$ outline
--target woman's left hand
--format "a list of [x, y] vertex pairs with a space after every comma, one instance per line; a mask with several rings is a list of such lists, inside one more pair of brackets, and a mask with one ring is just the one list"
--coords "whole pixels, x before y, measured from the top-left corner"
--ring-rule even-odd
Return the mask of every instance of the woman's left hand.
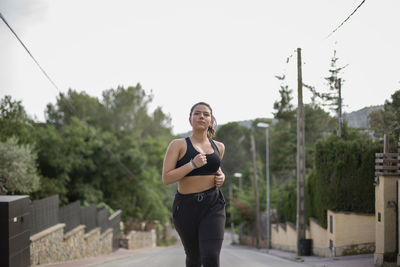
[[216, 173], [215, 178], [215, 186], [220, 187], [223, 185], [225, 179], [225, 175], [221, 170], [220, 168]]

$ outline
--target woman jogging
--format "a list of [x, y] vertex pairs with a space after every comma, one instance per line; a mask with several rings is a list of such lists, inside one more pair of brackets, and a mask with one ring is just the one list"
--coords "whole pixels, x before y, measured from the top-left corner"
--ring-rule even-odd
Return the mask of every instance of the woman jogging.
[[165, 155], [162, 176], [163, 183], [167, 185], [178, 182], [178, 189], [172, 207], [172, 215], [174, 224], [185, 250], [187, 267], [210, 267], [219, 266], [219, 257], [224, 235], [225, 217], [225, 200], [219, 188], [224, 182], [225, 176], [220, 167], [225, 148], [223, 143], [212, 140], [215, 133], [216, 122], [209, 104], [200, 101], [191, 108], [189, 119], [192, 129], [192, 133], [190, 137], [173, 140], [169, 145]]

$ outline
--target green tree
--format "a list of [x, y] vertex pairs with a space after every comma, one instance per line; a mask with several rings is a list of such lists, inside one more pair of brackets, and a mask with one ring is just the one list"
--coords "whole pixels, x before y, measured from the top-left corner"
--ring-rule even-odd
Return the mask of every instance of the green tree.
[[[313, 105], [319, 105], [316, 100], [318, 99], [322, 101], [321, 106], [328, 106], [330, 110], [331, 110], [338, 114], [339, 110], [339, 93], [338, 80], [341, 79], [342, 86], [345, 80], [340, 77], [344, 68], [348, 67], [348, 64], [343, 66], [337, 66], [339, 59], [336, 54], [336, 50], [335, 49], [332, 57], [329, 70], [329, 76], [324, 78], [326, 80], [329, 92], [325, 93], [321, 93], [316, 90], [315, 87], [306, 84], [302, 84], [310, 90], [313, 95], [312, 100]], [[343, 104], [343, 97], [342, 99], [342, 106]]]
[[167, 116], [162, 113], [161, 109], [157, 109], [153, 118], [149, 115], [148, 106], [154, 97], [151, 95], [147, 95], [140, 84], [138, 84], [134, 87], [131, 86], [127, 88], [121, 87], [114, 89], [107, 90], [103, 92], [103, 104], [107, 112], [104, 116], [102, 126], [102, 128], [115, 133], [118, 132], [125, 134], [126, 133], [131, 134], [138, 138], [142, 138], [149, 134], [153, 137], [156, 132], [153, 133], [150, 129], [154, 118], [158, 123], [157, 128], [163, 126], [168, 129], [169, 125], [168, 124], [169, 120]]
[[400, 90], [398, 90], [391, 95], [391, 100], [386, 100], [384, 106], [383, 110], [376, 110], [371, 112], [369, 116], [369, 120], [371, 129], [373, 130], [376, 137], [383, 137], [383, 134], [388, 134], [394, 137], [395, 140], [398, 140], [400, 133]]
[[101, 104], [99, 100], [95, 97], [90, 96], [84, 92], [78, 92], [70, 88], [66, 94], [62, 93], [59, 94], [55, 104], [48, 103], [45, 113], [47, 122], [58, 127], [71, 123], [71, 121], [74, 117], [78, 117], [78, 118], [92, 126], [97, 125], [102, 122], [102, 116], [104, 113], [104, 109]]
[[280, 90], [279, 88], [280, 99], [279, 101], [275, 101], [273, 107], [275, 111], [274, 114], [275, 119], [289, 122], [293, 121], [296, 114], [293, 106], [291, 102], [293, 98], [292, 96], [293, 90], [289, 88], [287, 84], [286, 83], [286, 77], [284, 74], [281, 76], [276, 75], [275, 77], [281, 81]]
[[[36, 128], [36, 140], [38, 156], [39, 169], [44, 178], [40, 190], [33, 197], [40, 198], [59, 193], [61, 202], [64, 204], [78, 199], [84, 202], [89, 199], [93, 200], [93, 195], [100, 195], [92, 190], [94, 185], [96, 185], [95, 189], [99, 190], [99, 182], [100, 178], [97, 172], [102, 168], [96, 162], [103, 152], [101, 143], [89, 130], [86, 125], [75, 117], [72, 117], [70, 123], [57, 129], [57, 125], [47, 124], [38, 124]], [[101, 201], [102, 199], [95, 198], [95, 200]]]
[[249, 158], [249, 152], [246, 148], [248, 136], [249, 129], [245, 126], [241, 126], [238, 122], [233, 122], [225, 124], [219, 127], [216, 135], [216, 139], [224, 143], [226, 148], [222, 165], [224, 172], [227, 177], [233, 177], [234, 172], [239, 172], [243, 169], [247, 167]]
[[20, 100], [19, 101], [13, 100], [11, 96], [5, 96], [0, 102], [0, 140], [4, 141], [13, 136], [17, 137], [19, 143], [27, 144], [35, 142], [34, 141], [32, 133], [34, 130], [34, 123], [28, 116]]
[[[47, 110], [47, 122], [38, 132], [39, 153], [41, 172], [48, 178], [47, 189], [64, 193], [66, 201], [73, 201], [78, 199], [84, 202], [104, 202], [108, 204], [114, 209], [122, 209], [124, 219], [133, 218], [144, 220], [151, 219], [166, 220], [169, 215], [169, 210], [166, 204], [169, 200], [167, 193], [169, 189], [162, 184], [161, 177], [161, 170], [165, 149], [172, 138], [170, 122], [170, 118], [158, 107], [151, 114], [148, 107], [152, 100], [152, 95], [147, 95], [139, 84], [134, 87], [111, 89], [104, 91], [102, 101], [83, 93], [78, 93], [70, 89], [67, 95], [60, 94], [55, 105], [49, 104]], [[53, 149], [52, 144], [58, 146]]]
[[36, 156], [31, 145], [18, 145], [18, 142], [16, 138], [10, 138], [4, 142], [0, 142], [0, 194], [31, 193], [38, 189], [40, 181], [40, 178], [37, 172], [36, 165]]
[[[285, 76], [275, 76], [281, 81], [280, 92], [280, 100], [275, 102], [274, 107], [274, 121], [270, 128], [270, 147], [269, 151], [270, 159], [270, 169], [272, 181], [271, 196], [271, 207], [277, 210], [277, 219], [295, 222], [296, 214], [296, 188], [295, 184], [296, 178], [297, 129], [297, 118], [296, 120], [297, 109], [291, 104], [292, 96], [292, 90], [286, 85]], [[315, 157], [315, 145], [318, 140], [322, 139], [324, 135], [332, 133], [336, 126], [336, 120], [326, 112], [315, 102], [304, 105], [305, 121], [305, 141], [306, 163], [306, 170], [309, 171], [313, 168]], [[262, 152], [260, 155], [262, 162], [265, 162], [265, 141], [257, 141], [263, 145], [258, 149]], [[263, 184], [260, 190], [265, 190]], [[263, 198], [265, 193], [260, 194]], [[263, 199], [261, 203], [266, 202]]]
[[[293, 90], [288, 87], [285, 75], [280, 76], [275, 76], [281, 83], [279, 91], [281, 100], [274, 102], [274, 116], [275, 122], [270, 130], [270, 165], [271, 177], [279, 184], [294, 178], [296, 165], [296, 146], [297, 142], [296, 131], [297, 127], [296, 116], [296, 110], [291, 102], [293, 98], [292, 95]], [[260, 156], [265, 158], [263, 155]]]

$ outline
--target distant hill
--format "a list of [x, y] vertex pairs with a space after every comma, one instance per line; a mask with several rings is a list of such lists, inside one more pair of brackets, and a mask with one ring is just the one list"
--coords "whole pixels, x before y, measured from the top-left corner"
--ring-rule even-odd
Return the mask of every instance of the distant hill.
[[[375, 105], [377, 106], [373, 106], [365, 107], [359, 110], [348, 113], [344, 113], [343, 115], [343, 119], [347, 122], [348, 127], [353, 128], [369, 128], [368, 117], [371, 112], [378, 109], [383, 109], [383, 105]], [[248, 128], [250, 128], [252, 124], [252, 120], [245, 120], [243, 121], [236, 121], [240, 124], [238, 125], [244, 126]], [[177, 134], [181, 137], [186, 137], [190, 136], [191, 132], [192, 131], [187, 131], [189, 132]], [[218, 125], [217, 128], [218, 129], [221, 125]]]
[[343, 118], [347, 123], [348, 127], [355, 128], [369, 128], [369, 126], [368, 117], [371, 112], [378, 109], [383, 109], [383, 105], [376, 105], [378, 106], [373, 106], [365, 107], [359, 110], [351, 112], [352, 113], [345, 113], [343, 114]]

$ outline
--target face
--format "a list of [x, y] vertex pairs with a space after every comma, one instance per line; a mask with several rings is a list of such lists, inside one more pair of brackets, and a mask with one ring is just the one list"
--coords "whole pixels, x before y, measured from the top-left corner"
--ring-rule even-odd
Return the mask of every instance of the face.
[[189, 119], [190, 122], [193, 128], [201, 128], [208, 129], [209, 126], [212, 126], [212, 117], [211, 110], [205, 105], [200, 105], [202, 104], [198, 105], [194, 108], [190, 118]]

